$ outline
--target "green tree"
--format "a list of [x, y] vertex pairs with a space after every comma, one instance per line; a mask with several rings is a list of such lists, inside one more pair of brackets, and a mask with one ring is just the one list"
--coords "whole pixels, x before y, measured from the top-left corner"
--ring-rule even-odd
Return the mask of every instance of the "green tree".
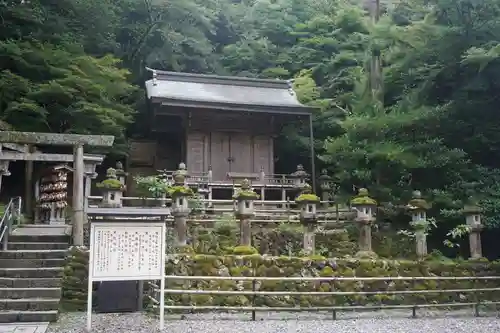
[[3, 41], [0, 44], [0, 62], [2, 66], [0, 73], [0, 115], [1, 119], [17, 130], [65, 133], [98, 134], [110, 134], [116, 136], [117, 144], [124, 148], [126, 127], [133, 119], [134, 110], [132, 105], [138, 89], [127, 82], [128, 70], [116, 68], [119, 60], [111, 56], [96, 58], [87, 55], [75, 45], [57, 46], [47, 43]]

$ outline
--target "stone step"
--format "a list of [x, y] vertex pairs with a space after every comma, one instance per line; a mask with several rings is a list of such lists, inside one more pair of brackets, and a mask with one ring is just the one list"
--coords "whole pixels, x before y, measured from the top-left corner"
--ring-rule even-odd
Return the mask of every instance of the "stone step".
[[0, 311], [43, 311], [58, 310], [59, 304], [59, 299], [55, 298], [24, 298], [20, 299], [0, 299]]
[[55, 267], [33, 268], [4, 268], [0, 267], [0, 277], [11, 278], [52, 278], [61, 277], [63, 272], [63, 267]]
[[0, 311], [0, 323], [26, 322], [53, 322], [57, 321], [58, 315], [58, 310], [52, 310], [50, 311]]
[[58, 259], [0, 259], [0, 267], [15, 268], [33, 268], [54, 267], [60, 267], [64, 266], [65, 260], [63, 257]]
[[11, 299], [34, 298], [56, 298], [60, 299], [61, 295], [61, 288], [0, 288], [0, 299]]
[[0, 251], [0, 259], [64, 259], [67, 251], [65, 250], [9, 250], [5, 251]]
[[61, 287], [62, 283], [62, 278], [6, 278], [0, 277], [0, 288], [50, 288]]
[[13, 242], [10, 237], [8, 245], [9, 250], [66, 250], [69, 248], [69, 244], [66, 242]]
[[69, 240], [70, 240], [69, 236], [65, 235], [24, 235], [22, 234], [20, 235], [13, 234], [9, 236], [9, 242], [33, 242], [56, 243], [65, 243], [69, 244]]

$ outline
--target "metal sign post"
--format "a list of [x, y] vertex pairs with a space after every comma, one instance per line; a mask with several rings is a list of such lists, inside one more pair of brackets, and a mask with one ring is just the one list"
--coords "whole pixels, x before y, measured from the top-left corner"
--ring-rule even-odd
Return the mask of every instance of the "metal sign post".
[[87, 331], [91, 333], [92, 317], [92, 292], [93, 282], [110, 281], [130, 281], [161, 280], [160, 289], [160, 321], [159, 326], [160, 330], [164, 330], [164, 304], [165, 282], [166, 238], [166, 222], [139, 222], [109, 221], [91, 221], [89, 264], [87, 310]]

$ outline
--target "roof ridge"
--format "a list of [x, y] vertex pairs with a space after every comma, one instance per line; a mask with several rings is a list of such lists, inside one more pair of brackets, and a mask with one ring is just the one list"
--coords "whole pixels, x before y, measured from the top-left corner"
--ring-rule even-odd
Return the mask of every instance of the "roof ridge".
[[292, 89], [292, 84], [293, 80], [267, 79], [232, 76], [223, 76], [212, 74], [199, 74], [180, 72], [174, 72], [154, 69], [147, 67], [145, 69], [153, 73], [153, 79], [184, 82], [203, 83], [209, 84], [232, 85], [255, 87], [262, 87], [280, 89]]

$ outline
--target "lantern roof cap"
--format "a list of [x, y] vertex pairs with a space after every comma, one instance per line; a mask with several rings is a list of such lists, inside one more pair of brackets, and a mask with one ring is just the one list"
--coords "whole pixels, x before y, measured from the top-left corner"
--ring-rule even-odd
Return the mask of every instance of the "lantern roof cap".
[[352, 198], [350, 202], [352, 206], [373, 206], [377, 205], [377, 204], [376, 200], [370, 197], [369, 194], [368, 190], [365, 188], [360, 188], [357, 195], [356, 196]]

